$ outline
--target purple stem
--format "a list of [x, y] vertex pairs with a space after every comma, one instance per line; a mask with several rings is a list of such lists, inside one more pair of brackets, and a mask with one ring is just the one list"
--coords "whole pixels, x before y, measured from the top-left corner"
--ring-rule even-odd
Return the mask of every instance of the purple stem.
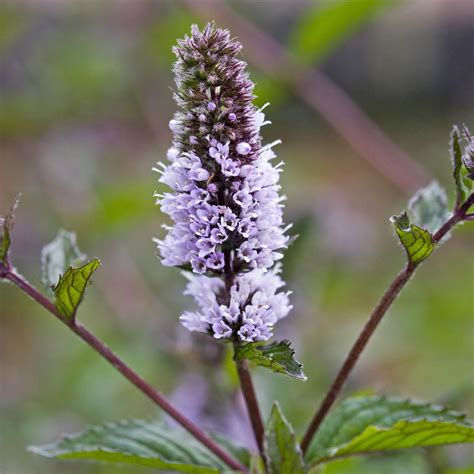
[[248, 472], [247, 468], [225, 451], [213, 440], [196, 425], [175, 408], [162, 394], [148, 383], [122, 361], [122, 359], [109, 349], [104, 342], [99, 339], [81, 324], [76, 322], [74, 318], [70, 320], [66, 319], [58, 310], [54, 304], [20, 275], [14, 271], [10, 265], [5, 266], [0, 264], [2, 268], [1, 277], [10, 281], [16, 285], [67, 326], [80, 338], [85, 342], [105, 359], [128, 380], [157, 405], [219, 458], [231, 468], [243, 472]]
[[[306, 453], [314, 436], [339, 394], [348, 377], [352, 371], [362, 352], [384, 316], [394, 301], [413, 274], [417, 266], [409, 262], [402, 271], [398, 274], [390, 285], [373, 311], [346, 358], [342, 366], [312, 420], [301, 442], [302, 453]], [[433, 236], [432, 240], [436, 245], [456, 224], [465, 219], [468, 210], [474, 203], [474, 194], [472, 194], [459, 209], [455, 210], [452, 215]]]

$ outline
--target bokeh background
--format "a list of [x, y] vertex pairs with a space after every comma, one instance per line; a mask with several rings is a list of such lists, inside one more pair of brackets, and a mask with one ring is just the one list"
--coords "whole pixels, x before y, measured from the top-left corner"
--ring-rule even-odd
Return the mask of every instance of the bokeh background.
[[[4, 0], [0, 8], [1, 147], [0, 164], [0, 210], [5, 213], [18, 191], [22, 193], [12, 249], [15, 266], [40, 287], [40, 248], [54, 237], [59, 227], [76, 231], [81, 250], [103, 261], [80, 311], [80, 319], [196, 421], [246, 442], [249, 436], [243, 405], [238, 393], [230, 353], [205, 338], [192, 336], [178, 324], [178, 315], [192, 304], [182, 293], [184, 280], [179, 271], [160, 266], [151, 237], [161, 235], [162, 214], [154, 204], [153, 191], [162, 189], [151, 166], [164, 157], [172, 137], [167, 125], [175, 108], [170, 94], [173, 86], [171, 45], [194, 24], [214, 20], [241, 38], [256, 86], [257, 104], [272, 102], [267, 114], [273, 124], [263, 130], [265, 140], [284, 139], [277, 151], [286, 164], [281, 183], [288, 198], [285, 216], [301, 237], [286, 253], [284, 273], [293, 294], [294, 311], [277, 327], [277, 336], [292, 339], [309, 378], [305, 384], [256, 369], [255, 378], [265, 413], [277, 398], [300, 434], [364, 321], [389, 281], [404, 264], [404, 256], [389, 225], [388, 217], [403, 210], [414, 183], [426, 184], [432, 176], [452, 191], [448, 143], [452, 123], [473, 124], [474, 80], [471, 45], [474, 39], [474, 10], [469, 0], [420, 0], [406, 1], [346, 0], [323, 1], [303, 0], [176, 1], [116, 0]], [[1, 474], [71, 473], [96, 474], [148, 472], [138, 468], [120, 468], [44, 460], [26, 452], [26, 445], [51, 441], [60, 434], [118, 418], [154, 418], [162, 416], [149, 401], [49, 315], [12, 286], [0, 285], [1, 442], [0, 467]], [[474, 361], [472, 231], [466, 224], [419, 270], [374, 337], [345, 389], [346, 394], [371, 387], [377, 391], [442, 402], [460, 410], [474, 411], [472, 369]], [[466, 446], [415, 452], [345, 468], [346, 472], [445, 473], [447, 468], [464, 468], [474, 461]], [[313, 70], [347, 93], [349, 110], [335, 101], [336, 127], [327, 123], [328, 112], [302, 95], [298, 80], [310, 77]], [[387, 153], [370, 152], [374, 135], [355, 130], [363, 150], [355, 150], [337, 124], [350, 113], [356, 103], [396, 148], [386, 145]], [[279, 58], [259, 35], [286, 52]], [[288, 53], [299, 67], [289, 70], [282, 59]], [[325, 96], [316, 83], [310, 83], [310, 95]], [[409, 158], [397, 162], [395, 148], [403, 149]]]

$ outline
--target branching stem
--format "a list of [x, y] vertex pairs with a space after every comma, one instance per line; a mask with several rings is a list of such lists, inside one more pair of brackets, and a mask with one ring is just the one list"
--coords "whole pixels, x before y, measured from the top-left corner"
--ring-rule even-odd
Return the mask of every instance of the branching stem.
[[78, 336], [105, 359], [128, 380], [186, 430], [231, 468], [243, 472], [249, 472], [245, 467], [222, 448], [194, 423], [179, 411], [157, 390], [148, 383], [125, 363], [122, 359], [108, 348], [104, 342], [99, 339], [85, 327], [73, 319], [69, 320], [63, 317], [54, 304], [12, 268], [10, 264], [4, 265], [0, 263], [2, 269], [1, 276], [16, 285], [67, 326]]
[[[371, 314], [365, 325], [348, 354], [342, 366], [309, 425], [300, 445], [305, 454], [314, 436], [339, 394], [343, 386], [371, 337], [382, 319], [396, 298], [414, 273], [416, 266], [409, 262], [405, 267], [394, 279]], [[433, 236], [432, 240], [436, 244], [459, 222], [465, 220], [468, 210], [474, 203], [474, 194], [471, 194], [467, 200], [452, 215], [440, 228]]]

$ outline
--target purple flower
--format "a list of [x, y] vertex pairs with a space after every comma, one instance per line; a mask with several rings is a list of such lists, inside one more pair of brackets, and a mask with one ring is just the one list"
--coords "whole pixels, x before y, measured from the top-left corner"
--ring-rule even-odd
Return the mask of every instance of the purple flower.
[[224, 255], [222, 252], [214, 252], [206, 259], [206, 263], [207, 267], [213, 270], [219, 270], [224, 268], [224, 262], [225, 264]]
[[225, 285], [222, 279], [216, 277], [196, 276], [185, 274], [189, 281], [185, 294], [191, 295], [201, 310], [194, 312], [184, 312], [180, 319], [183, 325], [192, 331], [209, 332], [219, 339], [235, 337], [245, 342], [268, 340], [272, 334], [274, 324], [289, 313], [292, 307], [289, 303], [289, 293], [278, 291], [284, 284], [279, 275], [279, 265], [266, 272], [259, 269], [237, 276], [230, 290], [230, 299], [226, 300], [222, 296]]
[[239, 155], [248, 155], [250, 152], [252, 147], [247, 143], [245, 142], [241, 142], [237, 144], [236, 149], [236, 150]]
[[[177, 57], [174, 69], [176, 85], [175, 99], [179, 108], [169, 125], [173, 135], [173, 143], [167, 154], [168, 163], [158, 165], [155, 170], [161, 173], [160, 181], [170, 187], [172, 192], [157, 196], [163, 212], [171, 218], [172, 224], [165, 227], [166, 235], [157, 242], [163, 265], [174, 266], [190, 266], [192, 273], [216, 275], [215, 281], [227, 281], [227, 288], [213, 281], [210, 290], [208, 277], [198, 277], [205, 283], [198, 287], [212, 302], [201, 307], [204, 300], [188, 289], [202, 309], [200, 313], [187, 312], [182, 317], [183, 324], [191, 330], [205, 330], [220, 338], [236, 337], [244, 341], [267, 340], [270, 336], [273, 323], [289, 311], [287, 294], [273, 292], [270, 298], [280, 302], [280, 309], [273, 307], [270, 301], [262, 303], [275, 281], [282, 282], [275, 272], [275, 262], [282, 258], [282, 252], [288, 244], [287, 227], [283, 222], [283, 199], [279, 194], [279, 179], [281, 163], [275, 165], [271, 162], [276, 156], [272, 149], [279, 141], [263, 146], [259, 128], [267, 124], [263, 110], [268, 104], [258, 110], [252, 103], [254, 86], [245, 70], [247, 65], [238, 57], [242, 45], [229, 37], [229, 31], [215, 28], [213, 24], [208, 24], [202, 32], [194, 25], [190, 36], [180, 40], [174, 51]], [[233, 294], [228, 294], [230, 280]], [[198, 288], [196, 282], [187, 288]], [[210, 295], [217, 287], [218, 293]], [[255, 297], [257, 302], [248, 302]], [[245, 299], [241, 294], [247, 292]]]
[[224, 242], [228, 239], [228, 235], [226, 230], [223, 226], [219, 226], [214, 228], [211, 232], [210, 240], [215, 244], [220, 244]]

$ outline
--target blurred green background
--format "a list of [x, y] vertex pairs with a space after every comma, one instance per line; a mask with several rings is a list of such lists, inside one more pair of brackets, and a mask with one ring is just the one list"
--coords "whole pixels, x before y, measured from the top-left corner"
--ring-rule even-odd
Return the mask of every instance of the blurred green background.
[[[214, 342], [190, 334], [178, 324], [178, 315], [192, 304], [182, 293], [185, 281], [178, 270], [160, 266], [151, 237], [160, 235], [163, 218], [151, 195], [161, 188], [150, 168], [163, 157], [172, 139], [167, 124], [175, 108], [171, 97], [173, 56], [169, 48], [195, 23], [204, 24], [204, 2], [145, 1], [4, 0], [0, 9], [1, 150], [0, 161], [0, 211], [5, 212], [18, 192], [22, 193], [12, 248], [14, 263], [26, 277], [39, 286], [41, 247], [52, 239], [59, 228], [77, 231], [79, 247], [90, 256], [99, 256], [103, 263], [80, 311], [80, 319], [197, 422], [244, 441], [250, 438], [244, 408], [238, 393], [230, 355]], [[292, 339], [310, 380], [303, 384], [256, 368], [255, 379], [265, 413], [277, 398], [300, 434], [374, 304], [405, 260], [387, 219], [404, 208], [408, 196], [370, 166], [315, 110], [299, 99], [297, 91], [264, 73], [257, 60], [250, 67], [259, 103], [272, 102], [267, 114], [274, 124], [264, 129], [264, 140], [283, 139], [277, 151], [286, 164], [281, 183], [288, 198], [285, 216], [300, 236], [284, 258], [285, 277], [293, 294], [294, 311], [277, 327], [277, 336]], [[473, 123], [473, 71], [469, 48], [474, 38], [473, 10], [470, 0], [418, 0], [402, 2], [367, 0], [241, 0], [217, 3], [250, 22], [294, 54], [301, 63], [321, 70], [348, 93], [391, 139], [451, 191], [448, 139], [452, 123]], [[1, 421], [0, 473], [5, 474], [67, 473], [96, 474], [147, 472], [138, 468], [121, 468], [44, 460], [25, 452], [26, 445], [52, 440], [62, 433], [80, 430], [86, 425], [122, 418], [162, 416], [149, 401], [49, 315], [12, 286], [0, 285]], [[366, 389], [447, 403], [454, 408], [474, 412], [472, 369], [474, 360], [473, 315], [472, 229], [466, 224], [422, 267], [381, 326], [347, 385], [345, 393]], [[465, 446], [414, 452], [387, 460], [374, 458], [368, 465], [350, 461], [342, 472], [444, 473], [447, 467], [462, 468], [474, 461]], [[241, 37], [246, 59], [246, 37]], [[220, 17], [218, 26], [229, 26]]]

